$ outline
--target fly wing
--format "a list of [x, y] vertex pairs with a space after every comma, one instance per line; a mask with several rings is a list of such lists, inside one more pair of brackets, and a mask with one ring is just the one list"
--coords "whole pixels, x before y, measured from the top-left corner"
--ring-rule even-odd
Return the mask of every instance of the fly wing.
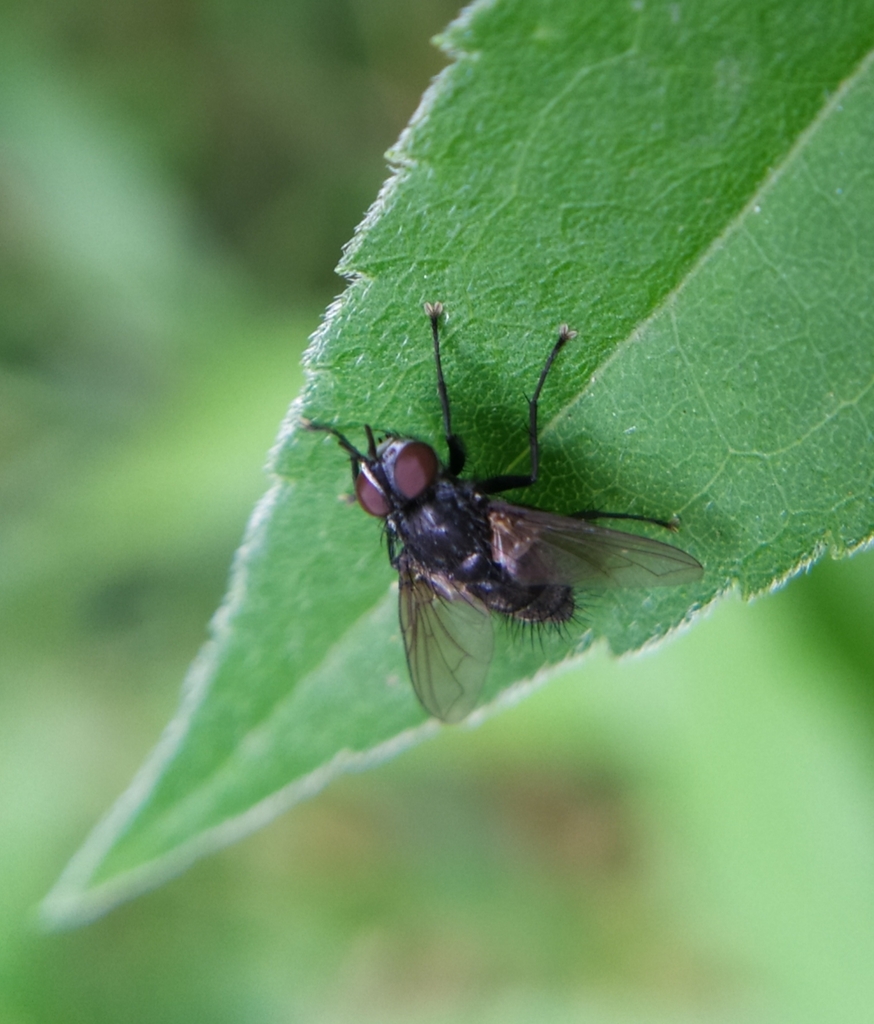
[[430, 577], [421, 574], [401, 556], [399, 588], [399, 616], [412, 683], [417, 697], [430, 714], [448, 723], [459, 722], [471, 712], [476, 704], [487, 673], [493, 650], [493, 628], [489, 611], [480, 600], [442, 576]]
[[604, 528], [585, 520], [493, 501], [490, 507], [493, 559], [507, 569], [514, 579], [527, 584], [547, 584], [552, 583], [595, 588], [622, 587], [658, 587], [689, 583], [698, 579], [703, 570], [699, 562], [686, 552], [667, 544], [636, 535]]

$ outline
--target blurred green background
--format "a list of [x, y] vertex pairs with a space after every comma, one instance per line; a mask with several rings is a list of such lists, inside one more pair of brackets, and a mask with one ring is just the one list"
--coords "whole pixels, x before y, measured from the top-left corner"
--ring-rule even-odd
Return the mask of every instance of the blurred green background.
[[0, 10], [0, 1022], [869, 1020], [874, 999], [874, 562], [871, 555], [826, 565], [749, 607], [731, 599], [657, 653], [615, 664], [600, 654], [477, 731], [456, 729], [382, 769], [343, 781], [259, 834], [84, 930], [52, 936], [36, 930], [33, 909], [96, 820], [125, 786], [174, 710], [183, 673], [204, 637], [250, 508], [267, 484], [261, 468], [282, 416], [300, 386], [299, 356], [324, 307], [342, 287], [332, 268], [386, 174], [383, 152], [394, 141], [443, 58], [427, 41], [457, 12], [446, 0], [157, 0], [35, 0]]

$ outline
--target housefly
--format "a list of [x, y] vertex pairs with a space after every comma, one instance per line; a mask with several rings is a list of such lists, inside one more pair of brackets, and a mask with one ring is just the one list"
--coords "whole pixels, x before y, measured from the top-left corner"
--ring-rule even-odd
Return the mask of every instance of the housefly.
[[529, 402], [530, 473], [501, 475], [478, 481], [460, 479], [466, 460], [464, 445], [452, 430], [449, 401], [441, 365], [439, 323], [444, 307], [436, 303], [424, 305], [431, 324], [438, 391], [449, 458], [444, 466], [432, 446], [422, 441], [391, 434], [378, 445], [371, 427], [366, 425], [367, 451], [361, 452], [337, 429], [305, 421], [306, 428], [331, 433], [350, 457], [355, 495], [362, 510], [383, 521], [390, 562], [399, 575], [399, 617], [412, 685], [419, 700], [430, 714], [446, 722], [459, 722], [475, 708], [493, 652], [492, 612], [524, 624], [562, 624], [573, 618], [576, 606], [574, 588], [651, 587], [683, 584], [698, 580], [703, 568], [694, 557], [670, 545], [595, 525], [594, 518], [635, 519], [673, 529], [674, 524], [642, 516], [586, 510], [569, 516], [509, 503], [494, 495], [533, 485], [539, 476], [538, 400], [556, 356], [577, 333], [562, 325]]

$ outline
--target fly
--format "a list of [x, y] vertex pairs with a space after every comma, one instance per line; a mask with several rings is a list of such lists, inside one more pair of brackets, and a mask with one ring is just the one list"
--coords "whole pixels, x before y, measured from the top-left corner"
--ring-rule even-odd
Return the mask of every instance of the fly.
[[702, 567], [694, 557], [668, 544], [595, 525], [594, 518], [633, 519], [673, 529], [672, 523], [637, 515], [584, 511], [568, 516], [509, 503], [493, 495], [533, 485], [539, 476], [538, 401], [549, 372], [560, 351], [577, 333], [562, 324], [529, 403], [530, 473], [495, 476], [482, 481], [460, 480], [466, 461], [464, 445], [452, 430], [449, 400], [441, 365], [439, 331], [442, 303], [424, 305], [431, 324], [438, 391], [449, 458], [445, 466], [427, 442], [391, 435], [378, 446], [371, 427], [366, 425], [367, 451], [361, 452], [337, 429], [305, 421], [306, 428], [331, 433], [350, 457], [355, 495], [364, 512], [383, 520], [390, 562], [399, 575], [399, 617], [412, 684], [419, 701], [430, 714], [448, 723], [460, 722], [475, 708], [488, 671], [494, 644], [492, 612], [522, 623], [561, 624], [571, 619], [576, 609], [575, 588], [657, 587], [690, 583], [700, 578]]

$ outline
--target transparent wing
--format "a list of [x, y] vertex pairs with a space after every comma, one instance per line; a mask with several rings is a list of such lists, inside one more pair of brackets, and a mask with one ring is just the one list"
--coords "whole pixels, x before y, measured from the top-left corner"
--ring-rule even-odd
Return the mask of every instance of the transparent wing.
[[442, 576], [429, 578], [423, 575], [401, 557], [399, 587], [399, 616], [412, 683], [417, 696], [428, 712], [443, 721], [452, 723], [460, 721], [472, 711], [476, 704], [487, 673], [493, 650], [493, 628], [489, 611], [483, 603]]
[[667, 544], [632, 534], [604, 528], [587, 521], [493, 500], [490, 507], [493, 558], [505, 567], [516, 580], [530, 584], [554, 583], [597, 588], [616, 587], [661, 587], [693, 582], [699, 578], [703, 570], [699, 562], [686, 552]]

